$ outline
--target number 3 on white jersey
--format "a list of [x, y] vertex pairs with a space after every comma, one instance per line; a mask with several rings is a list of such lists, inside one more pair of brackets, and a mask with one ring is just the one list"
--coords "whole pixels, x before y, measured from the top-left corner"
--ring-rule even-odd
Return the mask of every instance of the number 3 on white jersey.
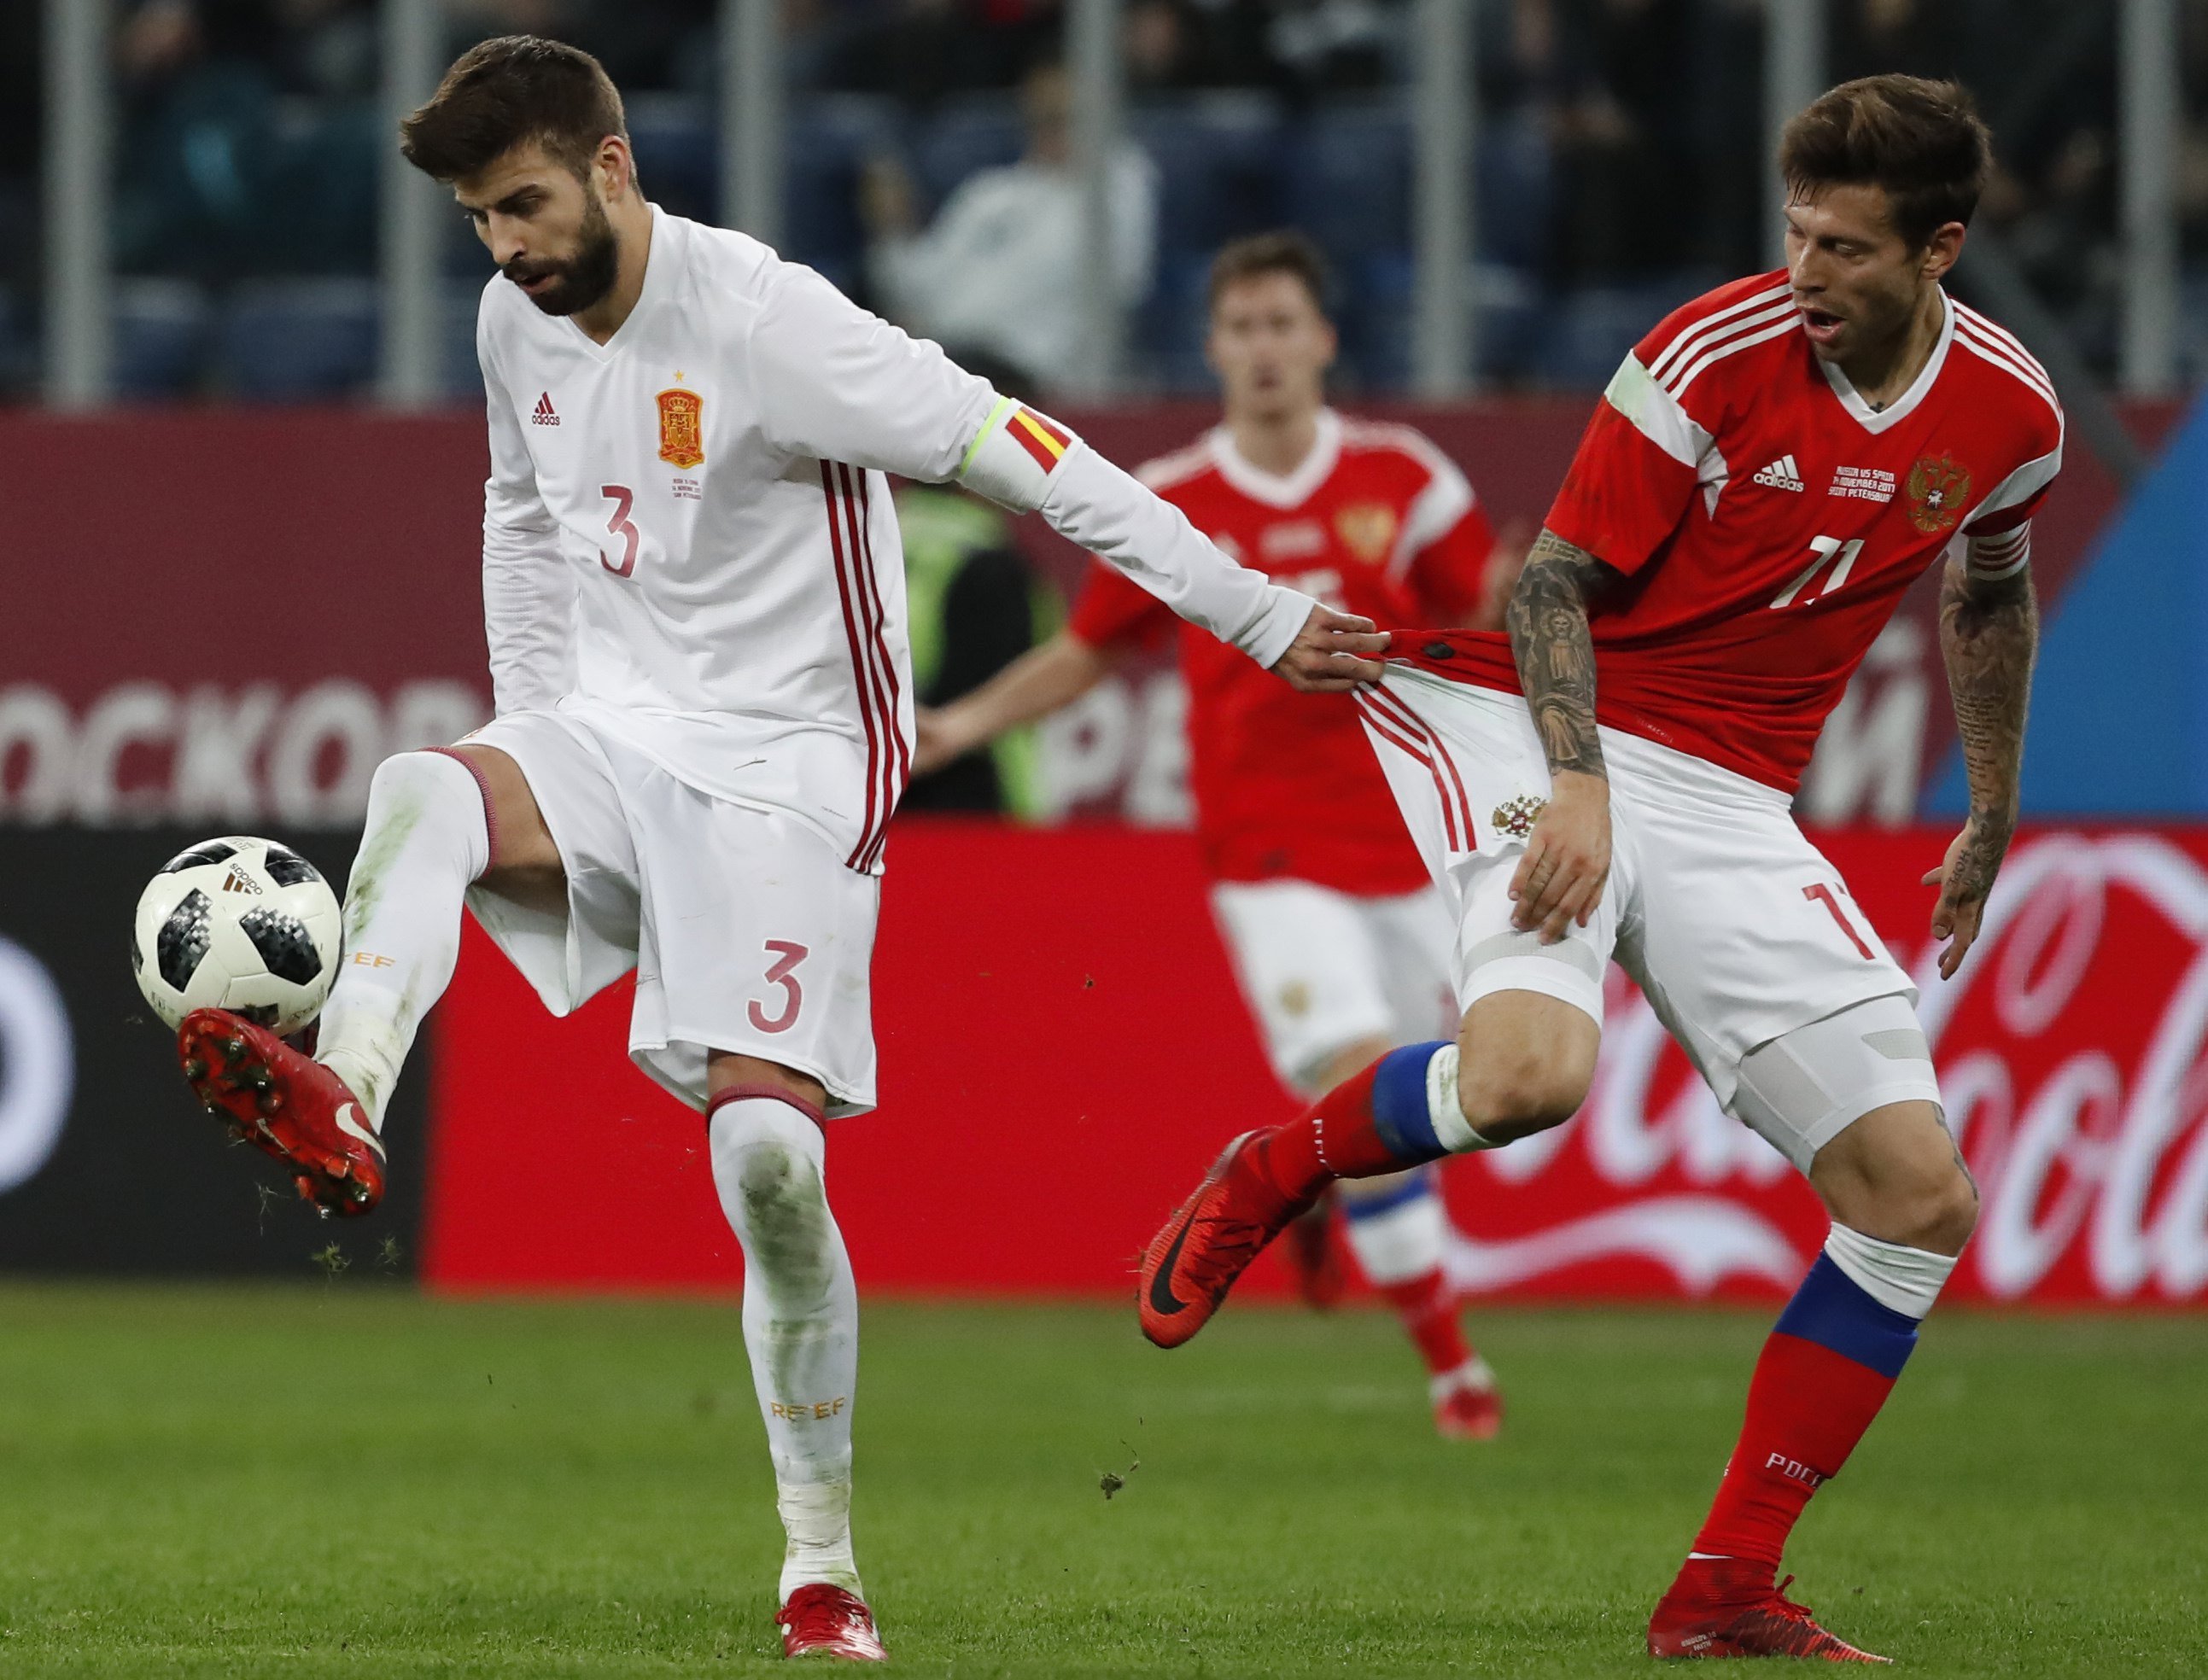
[[630, 515], [634, 501], [634, 492], [627, 487], [613, 484], [601, 486], [601, 495], [614, 502], [614, 508], [608, 517], [607, 531], [621, 539], [624, 546], [621, 561], [617, 566], [602, 549], [598, 555], [603, 567], [615, 576], [627, 579], [633, 573], [640, 543], [640, 535]]
[[[1801, 596], [1804, 604], [1839, 591], [1845, 585], [1864, 544], [1863, 538], [1844, 541], [1822, 536], [1811, 539], [1810, 546], [1815, 557], [1770, 604], [1772, 609], [1787, 609]], [[1802, 593], [1822, 569], [1838, 558], [1823, 585], [1805, 597]]]

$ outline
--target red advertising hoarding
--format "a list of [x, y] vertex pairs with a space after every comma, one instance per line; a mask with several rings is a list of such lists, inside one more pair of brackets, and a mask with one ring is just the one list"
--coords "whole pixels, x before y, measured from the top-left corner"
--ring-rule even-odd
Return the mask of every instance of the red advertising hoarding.
[[[1193, 843], [1185, 837], [1095, 826], [1030, 831], [986, 824], [906, 821], [894, 833], [875, 976], [882, 1107], [831, 1127], [831, 1191], [865, 1287], [926, 1293], [1108, 1293], [1126, 1289], [1138, 1247], [1227, 1137], [1293, 1108], [1265, 1067], [1212, 927]], [[1984, 1302], [2167, 1305], [2208, 1299], [2208, 832], [2123, 829], [2031, 832], [2013, 849], [1979, 948], [1955, 982], [1936, 978], [1922, 875], [1942, 854], [1945, 831], [1835, 832], [1823, 842], [1864, 910], [1917, 982], [1953, 1125], [1984, 1195], [1981, 1225], [1950, 1295]], [[716, 1207], [700, 1123], [627, 1065], [625, 988], [557, 1023], [472, 929], [458, 982], [435, 1020], [425, 1275], [444, 1289], [733, 1288], [741, 1277], [736, 1247]], [[1458, 1277], [1475, 1293], [1529, 1297], [1774, 1298], [1790, 1290], [1825, 1231], [1815, 1199], [1776, 1153], [1720, 1113], [1629, 986], [1615, 973], [1603, 1065], [1584, 1113], [1556, 1133], [1446, 1166]], [[1267, 1261], [1245, 1287], [1277, 1293], [1281, 1281]]]

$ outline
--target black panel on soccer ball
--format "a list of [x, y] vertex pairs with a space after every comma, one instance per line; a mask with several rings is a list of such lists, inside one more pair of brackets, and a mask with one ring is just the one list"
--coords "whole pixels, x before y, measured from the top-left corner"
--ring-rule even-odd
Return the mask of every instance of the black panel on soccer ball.
[[239, 926], [256, 949], [269, 972], [297, 985], [309, 985], [319, 974], [322, 963], [311, 936], [299, 919], [285, 910], [265, 904], [251, 909], [240, 918]]
[[264, 861], [265, 872], [280, 886], [289, 887], [306, 881], [320, 879], [319, 872], [305, 859], [289, 849], [272, 843], [267, 847]]
[[219, 862], [234, 855], [237, 849], [225, 841], [214, 840], [203, 843], [175, 856], [159, 873], [177, 873], [183, 869], [199, 865]]
[[159, 930], [157, 940], [158, 968], [165, 983], [180, 992], [185, 988], [207, 951], [211, 938], [208, 919], [212, 904], [205, 893], [195, 888], [176, 906]]

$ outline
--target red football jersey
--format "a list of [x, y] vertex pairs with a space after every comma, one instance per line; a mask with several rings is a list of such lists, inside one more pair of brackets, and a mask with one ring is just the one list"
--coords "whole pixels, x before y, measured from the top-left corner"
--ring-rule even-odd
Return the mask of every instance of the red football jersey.
[[[1839, 371], [1814, 356], [1782, 271], [1731, 284], [1677, 310], [1641, 342], [1605, 392], [1546, 522], [1549, 529], [1627, 577], [1590, 611], [1597, 660], [1599, 720], [1793, 792], [1824, 722], [1905, 590], [1954, 543], [2018, 529], [2040, 504], [2060, 467], [2064, 421], [2050, 380], [2013, 335], [1949, 298], [1940, 339], [1919, 378], [1887, 408], [1874, 411]], [[1479, 686], [1520, 691], [1506, 636], [1461, 633], [1400, 638], [1389, 655]]]
[[[1180, 661], [1188, 687], [1192, 789], [1207, 865], [1215, 879], [1241, 882], [1289, 876], [1365, 897], [1413, 892], [1427, 880], [1348, 695], [1301, 693], [1196, 627], [1185, 624], [1120, 572], [1095, 565], [1067, 627], [1093, 647], [1138, 639], [1180, 625]], [[1383, 628], [1413, 623], [1461, 623], [1477, 609], [1493, 536], [1465, 476], [1426, 439], [1407, 428], [1349, 421], [1325, 411], [1311, 456], [1286, 477], [1259, 470], [1239, 455], [1224, 428], [1142, 469], [1139, 476], [1233, 559], [1340, 609], [1369, 617]]]

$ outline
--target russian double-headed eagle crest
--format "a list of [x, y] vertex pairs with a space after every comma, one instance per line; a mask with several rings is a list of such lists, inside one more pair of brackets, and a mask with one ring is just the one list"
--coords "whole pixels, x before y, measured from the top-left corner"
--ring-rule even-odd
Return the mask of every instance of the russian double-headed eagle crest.
[[1519, 838], [1527, 837], [1545, 808], [1547, 800], [1521, 794], [1497, 806], [1492, 814], [1492, 825], [1500, 834]]
[[702, 444], [702, 397], [693, 391], [678, 387], [663, 390], [657, 394], [659, 424], [659, 459], [681, 471], [701, 465], [705, 459]]
[[1386, 559], [1393, 547], [1400, 524], [1395, 510], [1383, 503], [1359, 503], [1342, 507], [1335, 517], [1335, 530], [1341, 541], [1359, 560], [1369, 565], [1377, 565]]
[[1910, 470], [1905, 486], [1909, 519], [1918, 531], [1933, 536], [1953, 529], [1959, 519], [1969, 498], [1971, 479], [1968, 469], [1947, 456], [1921, 458]]

